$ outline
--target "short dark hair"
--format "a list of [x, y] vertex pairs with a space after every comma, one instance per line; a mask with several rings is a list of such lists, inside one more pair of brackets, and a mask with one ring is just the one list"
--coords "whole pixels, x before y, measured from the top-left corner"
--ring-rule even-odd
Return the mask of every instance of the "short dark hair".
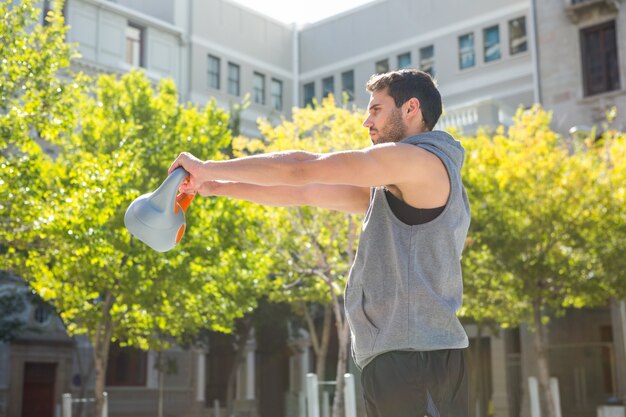
[[442, 99], [435, 82], [429, 73], [416, 69], [402, 69], [399, 70], [371, 76], [366, 85], [366, 90], [370, 93], [381, 91], [386, 89], [388, 94], [394, 99], [396, 107], [400, 107], [411, 98], [415, 98], [419, 100], [424, 121], [428, 129], [432, 130], [441, 116], [442, 110]]

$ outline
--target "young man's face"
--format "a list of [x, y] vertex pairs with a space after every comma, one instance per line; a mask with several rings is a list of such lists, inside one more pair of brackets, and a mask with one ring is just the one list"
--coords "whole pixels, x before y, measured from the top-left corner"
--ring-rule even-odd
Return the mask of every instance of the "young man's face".
[[397, 108], [393, 99], [385, 90], [379, 91], [374, 91], [371, 95], [368, 107], [368, 116], [362, 126], [368, 128], [371, 140], [374, 145], [382, 143], [397, 142], [406, 137], [407, 127], [405, 122], [402, 117], [402, 113], [401, 108]]

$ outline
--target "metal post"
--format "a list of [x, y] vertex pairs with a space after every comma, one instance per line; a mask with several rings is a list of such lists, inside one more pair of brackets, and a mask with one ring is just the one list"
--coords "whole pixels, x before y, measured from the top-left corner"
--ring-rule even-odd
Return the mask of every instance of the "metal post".
[[102, 417], [108, 417], [108, 394], [107, 392], [103, 392], [103, 400]]
[[214, 410], [213, 415], [213, 417], [220, 417], [220, 403], [218, 399], [215, 399], [213, 403]]
[[536, 377], [529, 377], [528, 379], [529, 387], [529, 391], [531, 411], [531, 417], [541, 417], [541, 412], [539, 398], [539, 394], [538, 381]]
[[317, 375], [312, 373], [308, 373], [306, 382], [307, 388], [307, 403], [308, 417], [320, 417], [319, 409], [319, 405], [318, 382]]
[[306, 395], [304, 392], [300, 391], [298, 393], [299, 414], [298, 417], [307, 417], [306, 399]]
[[66, 393], [62, 395], [62, 417], [72, 417], [72, 397], [70, 393]]
[[357, 417], [356, 411], [355, 384], [354, 377], [351, 373], [347, 373], [343, 375], [345, 384], [344, 389], [345, 413], [345, 417]]
[[549, 383], [550, 381], [550, 391], [553, 398], [553, 400], [555, 407], [556, 417], [562, 417], [561, 408], [560, 398], [559, 387], [558, 379], [555, 377], [551, 377]]
[[323, 390], [322, 395], [322, 407], [321, 411], [322, 417], [330, 417], [330, 396], [327, 390]]

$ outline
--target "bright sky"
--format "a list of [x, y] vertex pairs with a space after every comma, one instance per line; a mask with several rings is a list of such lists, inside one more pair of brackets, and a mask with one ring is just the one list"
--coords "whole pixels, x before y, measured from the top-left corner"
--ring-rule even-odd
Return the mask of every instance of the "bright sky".
[[373, 1], [375, 0], [306, 0], [302, 1], [294, 0], [232, 0], [235, 2], [286, 23], [291, 23], [295, 22], [302, 25], [308, 23], [312, 23], [331, 16]]

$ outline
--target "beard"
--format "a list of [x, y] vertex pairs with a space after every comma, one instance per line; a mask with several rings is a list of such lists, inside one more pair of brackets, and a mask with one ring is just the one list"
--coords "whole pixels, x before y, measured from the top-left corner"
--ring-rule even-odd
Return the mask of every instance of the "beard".
[[402, 114], [400, 109], [394, 109], [390, 116], [389, 120], [382, 128], [379, 132], [379, 139], [373, 144], [385, 143], [398, 142], [406, 137], [406, 132], [407, 128], [404, 123], [402, 119]]

